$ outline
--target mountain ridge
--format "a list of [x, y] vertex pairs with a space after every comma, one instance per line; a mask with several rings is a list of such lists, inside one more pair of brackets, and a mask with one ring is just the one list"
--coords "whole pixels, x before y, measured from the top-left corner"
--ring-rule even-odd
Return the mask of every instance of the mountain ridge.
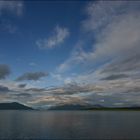
[[93, 108], [97, 108], [95, 109], [101, 108], [105, 108], [102, 106], [97, 104], [93, 105], [87, 105], [73, 104], [66, 104], [64, 105], [60, 105], [51, 107], [47, 110], [87, 110]]
[[0, 103], [0, 110], [33, 110], [33, 108], [26, 106], [17, 102], [12, 102], [10, 103]]
[[51, 107], [47, 110], [140, 110], [140, 107], [139, 106], [135, 106], [121, 107], [106, 107], [98, 104], [92, 105], [86, 105], [72, 104], [67, 104], [63, 105], [60, 105]]

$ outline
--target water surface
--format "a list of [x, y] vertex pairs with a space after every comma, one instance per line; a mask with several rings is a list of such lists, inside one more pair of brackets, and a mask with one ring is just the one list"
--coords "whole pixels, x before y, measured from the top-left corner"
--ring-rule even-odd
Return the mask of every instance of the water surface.
[[0, 111], [0, 139], [56, 139], [140, 139], [140, 112], [138, 111]]

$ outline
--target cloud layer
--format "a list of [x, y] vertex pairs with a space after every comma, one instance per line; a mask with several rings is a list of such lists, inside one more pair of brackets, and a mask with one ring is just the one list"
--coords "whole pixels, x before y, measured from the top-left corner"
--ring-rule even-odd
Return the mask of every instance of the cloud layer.
[[8, 92], [9, 91], [8, 87], [7, 87], [0, 85], [0, 93], [2, 92], [5, 93], [3, 92]]
[[[52, 71], [51, 76], [59, 82], [63, 81], [64, 85], [56, 87], [45, 88], [47, 84], [42, 88], [28, 85], [28, 80], [37, 81], [41, 78], [48, 76], [48, 73], [40, 72], [29, 72], [25, 73], [18, 77], [16, 81], [10, 85], [8, 82], [0, 85], [0, 93], [5, 93], [0, 95], [1, 100], [6, 101], [19, 101], [35, 107], [46, 108], [50, 106], [62, 104], [77, 104], [75, 103], [84, 104], [101, 104], [105, 106], [121, 106], [140, 105], [140, 97], [139, 93], [140, 89], [139, 87], [140, 83], [140, 46], [139, 48], [140, 40], [140, 2], [122, 1], [98, 1], [96, 2], [91, 2], [87, 5], [85, 10], [87, 16], [85, 20], [81, 21], [82, 27], [81, 27], [86, 35], [87, 39], [90, 37], [92, 41], [91, 45], [86, 44], [85, 38], [81, 38], [75, 46], [69, 58], [57, 67], [55, 74]], [[38, 40], [37, 44], [39, 48], [47, 49], [51, 49], [61, 45], [70, 34], [68, 29], [64, 27], [57, 26], [49, 37], [44, 39]], [[10, 70], [8, 66], [0, 64], [0, 80], [4, 79], [10, 74]], [[22, 84], [25, 79], [27, 83]], [[85, 49], [86, 46], [89, 49]], [[31, 63], [30, 65], [36, 65]]]
[[37, 81], [38, 80], [43, 77], [49, 76], [48, 75], [48, 73], [40, 72], [28, 72], [26, 73], [25, 73], [17, 78], [16, 80], [18, 81], [31, 80]]
[[96, 40], [91, 47], [92, 47], [91, 51], [87, 52], [82, 49], [83, 45], [77, 47], [80, 48], [81, 46], [81, 49], [75, 49], [73, 53], [72, 51], [71, 57], [62, 64], [60, 65], [59, 69], [62, 71], [72, 68], [79, 64], [85, 65], [86, 66], [90, 65], [94, 66], [98, 63], [102, 63], [111, 59], [112, 60], [119, 59], [123, 59], [134, 56], [133, 60], [135, 58], [134, 54], [139, 52], [139, 48], [140, 40], [139, 41], [140, 31], [138, 30], [140, 27], [140, 19], [138, 7], [140, 4], [139, 2], [133, 2], [133, 4], [130, 2], [124, 2], [120, 1], [116, 2], [107, 1], [109, 2], [99, 1], [99, 2], [91, 3], [87, 6], [87, 12], [88, 18], [82, 22], [85, 29], [91, 33], [91, 39], [92, 37], [95, 41]]
[[[86, 96], [88, 101], [90, 99], [89, 97], [91, 96], [92, 102], [97, 102], [99, 97], [104, 104], [109, 105], [109, 104], [116, 105], [140, 104], [138, 102], [140, 98], [139, 94], [134, 94], [138, 89], [140, 74], [140, 46], [139, 48], [140, 40], [140, 9], [139, 11], [140, 2], [120, 1], [110, 2], [112, 1], [98, 1], [96, 2], [91, 2], [87, 5], [86, 9], [87, 13], [87, 18], [82, 23], [84, 29], [90, 36], [94, 41], [92, 45], [90, 46], [91, 50], [85, 52], [83, 44], [79, 44], [76, 49], [74, 49], [69, 59], [68, 59], [58, 67], [59, 71], [57, 72], [65, 73], [71, 70], [77, 70], [79, 67], [84, 70], [81, 74], [77, 73], [77, 76], [70, 76], [70, 82], [87, 83], [91, 84], [93, 86], [99, 86], [103, 90], [97, 95], [94, 90], [90, 96]], [[84, 42], [84, 39], [81, 41]]]

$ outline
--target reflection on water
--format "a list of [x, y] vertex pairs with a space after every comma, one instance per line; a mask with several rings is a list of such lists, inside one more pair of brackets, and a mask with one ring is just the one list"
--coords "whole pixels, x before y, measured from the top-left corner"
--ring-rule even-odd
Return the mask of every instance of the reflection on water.
[[81, 139], [114, 139], [140, 139], [140, 112], [136, 111], [81, 111], [0, 111], [0, 139], [5, 138], [15, 139], [14, 138], [22, 139], [26, 138], [31, 139], [29, 138], [36, 139]]

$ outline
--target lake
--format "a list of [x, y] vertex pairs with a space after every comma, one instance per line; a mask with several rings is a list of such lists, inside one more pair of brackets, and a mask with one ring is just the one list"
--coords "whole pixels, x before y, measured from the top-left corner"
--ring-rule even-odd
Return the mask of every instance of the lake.
[[85, 139], [83, 140], [90, 139], [140, 139], [140, 112], [138, 111], [0, 111], [0, 139]]

